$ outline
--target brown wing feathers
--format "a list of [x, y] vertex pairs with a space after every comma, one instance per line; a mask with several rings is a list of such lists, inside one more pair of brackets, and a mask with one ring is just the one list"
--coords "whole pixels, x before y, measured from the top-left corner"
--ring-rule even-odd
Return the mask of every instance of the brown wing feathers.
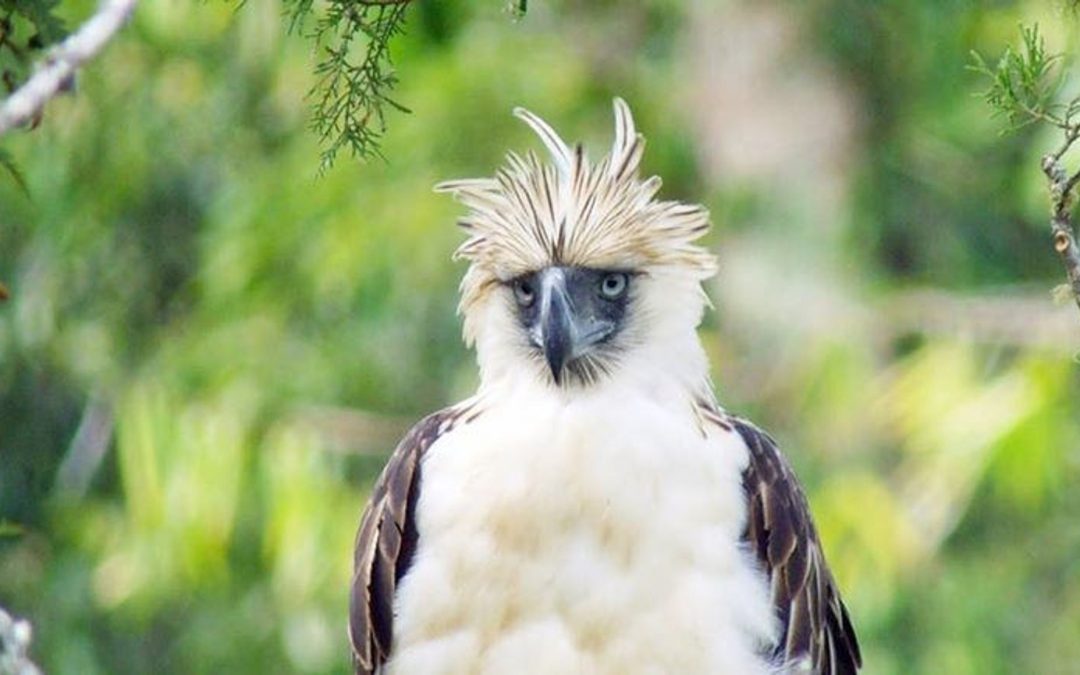
[[389, 656], [393, 638], [393, 603], [396, 586], [410, 566], [417, 542], [415, 511], [419, 490], [422, 457], [433, 442], [469, 413], [469, 408], [451, 408], [429, 416], [417, 424], [396, 448], [376, 484], [362, 519], [354, 550], [354, 574], [350, 596], [349, 631], [353, 649], [355, 670], [358, 675], [373, 675]]
[[847, 675], [856, 673], [861, 664], [861, 657], [855, 633], [830, 572], [824, 560], [805, 497], [790, 467], [769, 436], [745, 420], [733, 418], [734, 425], [750, 449], [749, 465], [743, 475], [743, 485], [748, 499], [748, 521], [742, 538], [756, 554], [771, 582], [772, 600], [783, 631], [771, 657], [778, 663], [794, 663], [808, 658], [814, 675]]

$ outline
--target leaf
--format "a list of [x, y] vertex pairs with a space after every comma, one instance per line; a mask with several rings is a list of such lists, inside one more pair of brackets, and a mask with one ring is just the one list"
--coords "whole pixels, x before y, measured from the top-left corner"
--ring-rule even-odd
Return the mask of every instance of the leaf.
[[35, 2], [21, 2], [15, 3], [14, 10], [30, 21], [34, 26], [43, 46], [49, 46], [61, 40], [67, 36], [67, 31], [62, 20], [54, 13], [59, 4], [59, 0], [39, 0]]
[[526, 16], [528, 8], [528, 4], [527, 0], [511, 0], [507, 7], [507, 9], [511, 16], [516, 20], [522, 19]]
[[0, 539], [21, 536], [24, 532], [24, 528], [17, 524], [7, 520], [0, 520]]
[[18, 186], [25, 196], [30, 197], [28, 186], [22, 173], [9, 153], [0, 147], [0, 166], [7, 172], [10, 177]]

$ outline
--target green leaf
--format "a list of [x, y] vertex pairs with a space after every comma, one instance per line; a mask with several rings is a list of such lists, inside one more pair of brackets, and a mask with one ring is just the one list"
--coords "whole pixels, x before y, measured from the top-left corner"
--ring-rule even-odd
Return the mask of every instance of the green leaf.
[[0, 165], [26, 196], [30, 197], [28, 186], [22, 173], [9, 153], [0, 147]]
[[59, 0], [37, 0], [33, 2], [26, 2], [2, 3], [20, 14], [33, 24], [44, 46], [49, 46], [63, 39], [67, 34], [63, 21], [54, 13], [59, 4]]
[[24, 528], [17, 524], [7, 520], [0, 520], [0, 539], [7, 538], [11, 538], [21, 536], [24, 532]]

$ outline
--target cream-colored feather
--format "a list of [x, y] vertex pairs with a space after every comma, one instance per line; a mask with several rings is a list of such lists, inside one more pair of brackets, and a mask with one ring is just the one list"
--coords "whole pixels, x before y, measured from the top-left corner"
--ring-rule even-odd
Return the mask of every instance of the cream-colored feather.
[[470, 210], [459, 222], [470, 234], [455, 255], [472, 263], [462, 283], [461, 311], [466, 315], [466, 339], [472, 341], [468, 318], [471, 309], [496, 284], [554, 264], [609, 269], [647, 270], [660, 267], [677, 268], [699, 282], [715, 273], [715, 256], [693, 242], [707, 232], [710, 218], [704, 206], [655, 199], [662, 182], [656, 175], [643, 180], [638, 175], [646, 141], [636, 130], [629, 107], [622, 99], [614, 99], [615, 137], [610, 153], [597, 164], [590, 163], [580, 143], [572, 148], [544, 121], [521, 107], [513, 112], [539, 136], [551, 157], [551, 163], [543, 163], [532, 151], [523, 156], [510, 152], [505, 166], [492, 178], [456, 180], [440, 183], [435, 190], [452, 194]]

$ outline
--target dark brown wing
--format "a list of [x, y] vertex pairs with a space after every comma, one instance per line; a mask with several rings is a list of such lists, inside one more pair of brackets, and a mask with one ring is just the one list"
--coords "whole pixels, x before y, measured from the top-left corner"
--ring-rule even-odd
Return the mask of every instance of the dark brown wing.
[[782, 626], [781, 638], [770, 656], [778, 663], [791, 663], [809, 659], [813, 675], [847, 675], [857, 673], [862, 661], [856, 635], [833, 578], [825, 561], [805, 496], [789, 464], [768, 435], [747, 421], [733, 417], [734, 426], [749, 448], [749, 464], [743, 475], [743, 485], [748, 499], [748, 522], [743, 537], [770, 578], [773, 604]]
[[389, 657], [393, 639], [393, 604], [396, 586], [410, 567], [418, 537], [415, 519], [415, 510], [420, 488], [422, 457], [432, 443], [459, 423], [473, 419], [478, 413], [470, 406], [458, 406], [430, 415], [413, 427], [393, 452], [375, 486], [362, 518], [354, 549], [354, 569], [349, 606], [349, 631], [354, 658], [355, 672], [359, 675], [373, 675]]

